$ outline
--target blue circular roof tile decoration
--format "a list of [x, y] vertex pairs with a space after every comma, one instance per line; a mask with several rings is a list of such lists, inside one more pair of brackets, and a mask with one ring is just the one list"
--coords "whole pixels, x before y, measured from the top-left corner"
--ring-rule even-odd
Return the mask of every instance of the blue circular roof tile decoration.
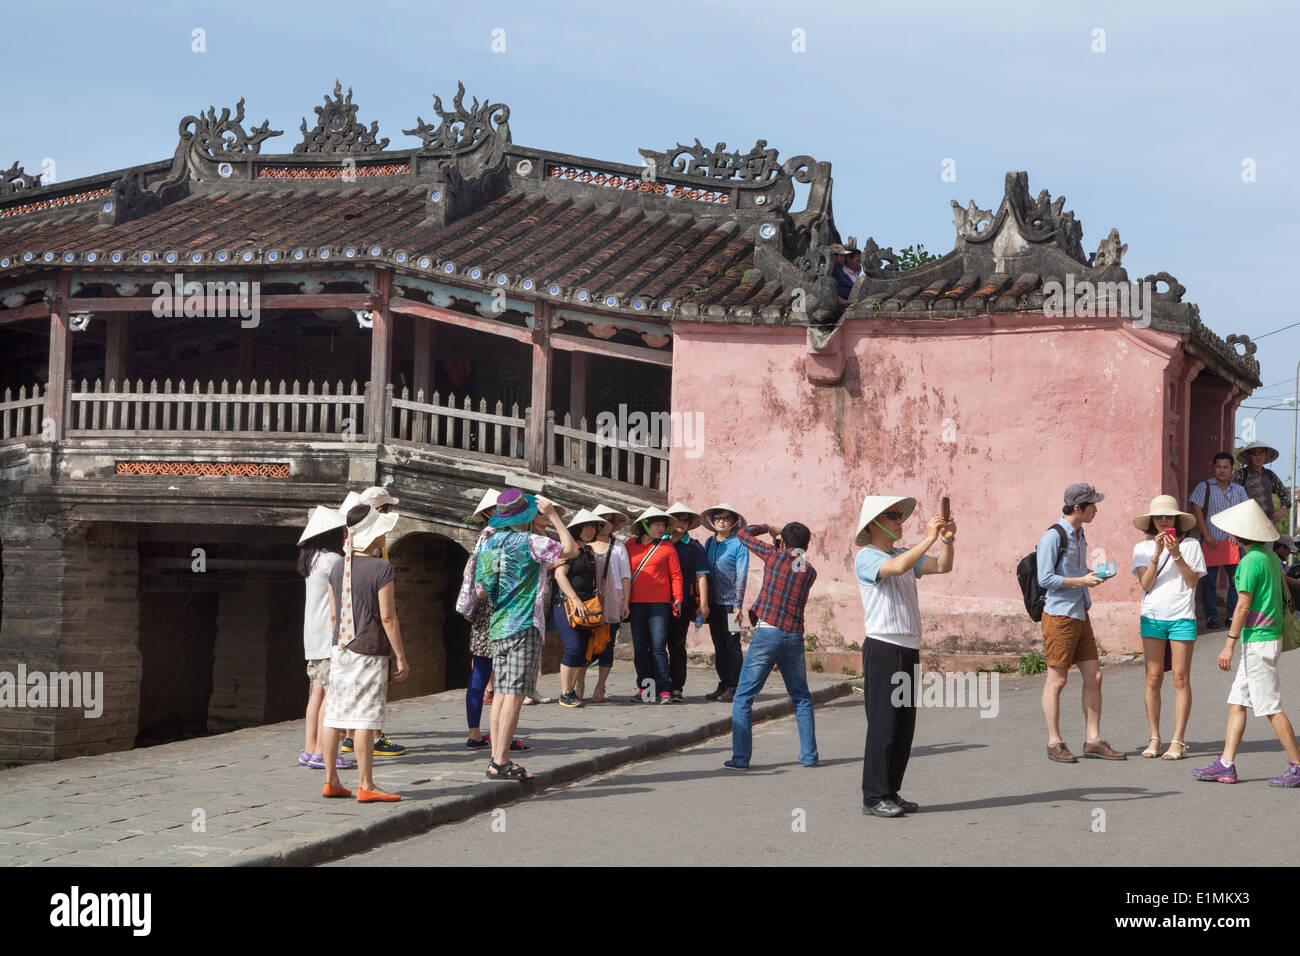
[[344, 252], [345, 257], [350, 258], [355, 257], [356, 253], [356, 249], [353, 247], [347, 247]]
[[370, 254], [373, 256], [379, 256], [382, 251], [381, 247], [377, 245], [370, 247]]
[[641, 299], [636, 299], [633, 303], [634, 309], [640, 310], [644, 309], [645, 305], [644, 301]]
[[121, 261], [123, 255], [119, 252], [113, 252], [111, 255], [111, 260], [116, 263]]
[[247, 262], [251, 261], [253, 257], [253, 252], [247, 250], [242, 253], [241, 257], [242, 261]]
[[407, 254], [402, 251], [398, 251], [394, 257], [396, 261], [400, 263], [405, 262], [407, 258]]
[[522, 287], [526, 290], [532, 290], [534, 287], [534, 281], [531, 279], [525, 279], [522, 283]]
[[113, 209], [113, 202], [109, 201], [104, 202], [102, 207], [104, 212], [111, 212]]
[[28, 252], [23, 253], [23, 262], [30, 262], [34, 257], [34, 253]]
[[430, 268], [431, 264], [431, 259], [427, 256], [422, 256], [419, 261], [419, 265], [423, 268]]
[[149, 252], [145, 252], [140, 255], [141, 262], [152, 262], [152, 256]]
[[448, 262], [444, 264], [443, 269], [445, 273], [449, 274], [453, 273], [455, 268], [453, 262]]
[[441, 201], [442, 195], [441, 190], [435, 190], [430, 193], [430, 200], [436, 203]]
[[605, 302], [606, 306], [615, 307], [618, 305], [617, 297], [611, 295], [606, 297]]
[[72, 262], [76, 256], [72, 252], [68, 252], [64, 254], [63, 258], [65, 262]]
[[506, 285], [508, 281], [508, 277], [504, 274], [499, 274], [496, 278], [497, 284], [502, 286]]
[[165, 255], [165, 258], [168, 263], [172, 263], [176, 261], [177, 256], [175, 252], [170, 252]]
[[549, 291], [551, 295], [559, 295], [561, 290], [558, 284], [553, 284], [549, 287]]
[[227, 261], [228, 257], [228, 253], [224, 251], [220, 251], [216, 257], [218, 261], [223, 262]]
[[480, 279], [482, 276], [482, 269], [476, 267], [471, 270], [470, 274], [471, 278], [476, 279]]
[[279, 258], [279, 253], [273, 249], [272, 251], [268, 252], [267, 257], [268, 261], [277, 261]]
[[87, 262], [93, 262], [97, 261], [98, 257], [97, 253], [92, 251], [92, 252], [87, 253], [86, 258]]
[[202, 260], [202, 253], [198, 252], [194, 252], [190, 257], [192, 262], [196, 263], [200, 263]]
[[295, 260], [302, 260], [304, 257], [304, 252], [301, 248], [293, 252], [293, 256]]
[[664, 300], [661, 304], [661, 310], [666, 312], [670, 310], [672, 304], [670, 300]]
[[329, 258], [330, 252], [328, 248], [322, 248], [318, 254], [320, 259], [324, 260]]
[[51, 262], [55, 257], [53, 252], [48, 251], [44, 253], [43, 258], [45, 262]]
[[577, 294], [577, 298], [581, 301], [587, 301], [588, 297], [588, 292], [585, 290], [579, 290]]

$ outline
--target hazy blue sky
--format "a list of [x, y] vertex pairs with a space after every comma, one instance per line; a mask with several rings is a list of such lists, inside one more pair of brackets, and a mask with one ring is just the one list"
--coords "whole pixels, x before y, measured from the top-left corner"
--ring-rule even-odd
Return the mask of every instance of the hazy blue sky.
[[[20, 161], [33, 172], [51, 157], [60, 181], [171, 156], [181, 116], [247, 98], [247, 126], [266, 120], [286, 134], [265, 148], [289, 150], [337, 76], [353, 88], [363, 122], [376, 121], [393, 149], [417, 144], [400, 132], [431, 116], [433, 92], [448, 101], [462, 79], [469, 95], [507, 103], [515, 142], [610, 160], [639, 164], [638, 147], [663, 148], [695, 138], [746, 149], [761, 137], [786, 156], [806, 153], [833, 163], [835, 215], [840, 231], [897, 248], [919, 242], [938, 254], [954, 247], [950, 198], [996, 208], [1006, 170], [1027, 169], [1032, 189], [1067, 195], [1090, 253], [1114, 225], [1129, 248], [1124, 264], [1134, 278], [1164, 270], [1176, 275], [1215, 332], [1259, 335], [1300, 320], [1289, 257], [1300, 244], [1300, 135], [1297, 131], [1299, 11], [1289, 3], [926, 3], [529, 3], [507, 0], [488, 5], [374, 2], [6, 3], [0, 76], [10, 93], [0, 117], [0, 164]], [[1268, 405], [1290, 396], [1300, 347], [1300, 325], [1261, 341], [1263, 388], [1249, 404]], [[1288, 408], [1261, 414], [1258, 436], [1291, 454], [1291, 414]], [[939, 178], [946, 158], [956, 160], [956, 183]], [[193, 29], [205, 30], [206, 53], [192, 52]], [[1242, 182], [1244, 159], [1255, 160], [1255, 182]], [[505, 52], [492, 52], [494, 29], [504, 30]], [[1096, 29], [1104, 30], [1105, 52], [1094, 52]], [[796, 29], [803, 32], [805, 52], [794, 51]]]

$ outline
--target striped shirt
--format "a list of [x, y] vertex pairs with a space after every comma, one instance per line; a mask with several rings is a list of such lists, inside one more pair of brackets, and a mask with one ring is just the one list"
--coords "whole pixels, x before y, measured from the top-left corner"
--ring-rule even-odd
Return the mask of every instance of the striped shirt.
[[855, 560], [855, 570], [865, 614], [864, 623], [866, 637], [909, 648], [919, 649], [921, 638], [921, 622], [916, 581], [921, 576], [923, 564], [934, 559], [928, 555], [908, 573], [880, 578], [879, 571], [884, 562], [891, 557], [906, 553], [907, 549], [899, 548], [887, 553], [873, 546], [868, 546], [858, 553]]
[[1226, 540], [1230, 536], [1210, 521], [1213, 516], [1232, 506], [1245, 502], [1249, 497], [1243, 485], [1230, 481], [1225, 492], [1216, 479], [1207, 479], [1196, 486], [1189, 498], [1189, 503], [1197, 505], [1203, 510], [1207, 527], [1213, 539], [1220, 541]]

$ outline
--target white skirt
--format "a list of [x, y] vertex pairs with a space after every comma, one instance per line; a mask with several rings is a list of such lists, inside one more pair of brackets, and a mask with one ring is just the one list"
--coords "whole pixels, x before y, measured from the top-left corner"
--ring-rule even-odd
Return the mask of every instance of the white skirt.
[[335, 729], [382, 730], [387, 694], [389, 666], [389, 655], [360, 655], [336, 644], [332, 649], [329, 685], [326, 692], [324, 725]]

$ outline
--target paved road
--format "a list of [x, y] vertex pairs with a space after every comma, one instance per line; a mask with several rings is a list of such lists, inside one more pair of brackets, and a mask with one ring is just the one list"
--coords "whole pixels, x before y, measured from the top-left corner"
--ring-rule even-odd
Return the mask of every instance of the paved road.
[[[1194, 706], [1189, 736], [1193, 756], [1179, 762], [1137, 759], [1058, 765], [1047, 761], [1040, 705], [1042, 678], [1002, 677], [996, 718], [980, 718], [974, 709], [923, 710], [903, 795], [922, 804], [922, 813], [896, 821], [861, 816], [860, 782], [864, 718], [860, 693], [817, 708], [817, 726], [822, 765], [814, 770], [799, 766], [793, 717], [756, 726], [754, 768], [744, 773], [721, 768], [730, 753], [729, 736], [617, 769], [330, 865], [471, 865], [508, 860], [515, 865], [611, 864], [976, 865], [1281, 865], [1295, 861], [1289, 823], [1300, 808], [1300, 792], [1270, 788], [1265, 780], [1281, 772], [1287, 762], [1266, 720], [1251, 717], [1238, 763], [1244, 781], [1235, 786], [1196, 782], [1190, 774], [1220, 752], [1230, 678], [1213, 665], [1220, 640], [1203, 638], [1193, 671]], [[1134, 753], [1146, 743], [1141, 664], [1123, 664], [1105, 669], [1103, 733], [1115, 747]], [[1076, 754], [1081, 750], [1082, 718], [1076, 677], [1064, 695], [1063, 727]], [[1300, 687], [1300, 655], [1293, 655], [1282, 664], [1283, 689]], [[1173, 684], [1166, 682], [1166, 737], [1171, 731]]]

